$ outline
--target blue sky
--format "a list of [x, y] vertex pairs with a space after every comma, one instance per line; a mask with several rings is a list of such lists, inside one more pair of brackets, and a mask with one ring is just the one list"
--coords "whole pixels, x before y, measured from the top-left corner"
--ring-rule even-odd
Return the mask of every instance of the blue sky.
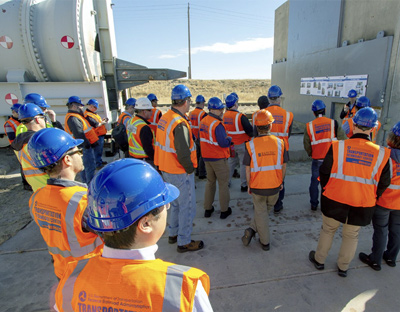
[[[190, 16], [192, 79], [269, 79], [271, 75], [271, 67], [273, 57], [274, 11], [287, 0], [190, 0]], [[169, 68], [188, 72], [188, 34], [187, 13], [188, 1], [176, 0], [149, 0], [145, 1], [133, 0], [113, 0], [113, 7], [118, 57], [122, 59], [152, 68]]]

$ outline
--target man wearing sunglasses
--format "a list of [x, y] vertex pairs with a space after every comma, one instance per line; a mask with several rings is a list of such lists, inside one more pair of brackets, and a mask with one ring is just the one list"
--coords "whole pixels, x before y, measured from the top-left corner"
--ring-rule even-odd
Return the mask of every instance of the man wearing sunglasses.
[[48, 177], [48, 175], [38, 169], [34, 165], [31, 157], [27, 149], [27, 145], [32, 136], [38, 131], [45, 128], [46, 126], [45, 118], [42, 110], [37, 105], [30, 103], [22, 105], [19, 109], [18, 113], [21, 123], [25, 125], [28, 131], [19, 134], [12, 143], [11, 147], [17, 152], [17, 156], [22, 168], [22, 170], [26, 180], [34, 191], [46, 185]]
[[35, 133], [28, 144], [28, 150], [36, 167], [44, 171], [49, 177], [46, 186], [38, 190], [31, 196], [29, 204], [32, 217], [38, 225], [42, 236], [48, 247], [48, 251], [53, 256], [55, 274], [60, 280], [63, 275], [69, 261], [86, 259], [101, 253], [103, 246], [103, 241], [89, 229], [86, 223], [87, 217], [85, 213], [87, 205], [87, 185], [79, 182], [74, 181], [77, 174], [83, 170], [82, 149], [77, 147], [84, 142], [80, 139], [73, 139], [67, 132], [54, 128], [46, 128]]

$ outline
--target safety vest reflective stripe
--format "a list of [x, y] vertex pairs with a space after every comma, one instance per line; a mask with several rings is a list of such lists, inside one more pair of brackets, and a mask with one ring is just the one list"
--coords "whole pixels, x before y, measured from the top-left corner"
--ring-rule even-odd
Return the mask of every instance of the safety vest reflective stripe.
[[[95, 119], [100, 125], [102, 121], [101, 116], [96, 113], [91, 112], [86, 110], [84, 113], [85, 118], [86, 117], [88, 116], [94, 119]], [[107, 132], [107, 130], [104, 124], [94, 128], [95, 133], [99, 136], [105, 135]]]
[[214, 145], [219, 146], [218, 142], [214, 142], [213, 139], [213, 135], [212, 130], [215, 123], [219, 121], [218, 120], [214, 120], [210, 125], [209, 130], [209, 136], [210, 140], [208, 140], [205, 138], [200, 138], [200, 142], [204, 142]]
[[31, 186], [34, 192], [38, 189], [45, 186], [49, 177], [46, 173], [39, 169], [35, 167], [31, 158], [27, 150], [27, 144], [25, 144], [22, 149], [18, 151], [17, 156], [22, 168], [24, 174], [27, 181]]
[[158, 109], [153, 109], [153, 113], [152, 117], [148, 120], [152, 125], [156, 126], [158, 122], [157, 123], [157, 118], [159, 114], [160, 110]]
[[92, 144], [98, 141], [98, 137], [94, 130], [90, 125], [86, 119], [84, 117], [77, 113], [67, 113], [66, 117], [65, 118], [65, 131], [71, 135], [73, 136], [73, 132], [69, 129], [68, 125], [68, 121], [70, 117], [74, 117], [78, 119], [82, 122], [83, 131], [88, 141]]
[[249, 141], [249, 145], [251, 150], [252, 155], [253, 167], [251, 168], [251, 172], [269, 171], [274, 170], [278, 170], [282, 169], [281, 157], [280, 156], [282, 152], [283, 147], [282, 145], [282, 141], [278, 139], [277, 141], [278, 143], [277, 163], [275, 165], [258, 167], [258, 164], [257, 159], [257, 155], [255, 151], [254, 141], [253, 140]]
[[[15, 133], [16, 131], [16, 129], [20, 123], [16, 121], [15, 120], [10, 118], [10, 119], [7, 120], [6, 123], [7, 124], [12, 128]], [[6, 127], [6, 126], [7, 125], [3, 126]]]
[[[271, 134], [279, 137], [287, 137], [289, 136], [288, 131], [289, 128], [290, 114], [289, 112], [286, 112], [286, 119], [284, 131], [283, 133], [279, 132], [271, 132]], [[273, 130], [273, 127], [272, 128]]]
[[142, 130], [137, 128], [141, 125], [147, 125], [144, 121], [139, 118], [135, 119], [131, 119], [130, 123], [127, 128], [129, 136], [129, 151], [130, 155], [134, 157], [141, 158], [148, 157], [143, 148], [141, 144], [136, 139], [135, 135], [139, 135], [140, 137], [140, 133], [136, 133]]
[[244, 130], [240, 131], [239, 128], [239, 118], [241, 114], [239, 113], [237, 113], [235, 117], [235, 131], [227, 131], [227, 134], [231, 135], [234, 134], [232, 135], [239, 134], [244, 134], [245, 132]]
[[179, 311], [181, 304], [180, 300], [182, 299], [178, 295], [182, 289], [182, 285], [184, 277], [184, 273], [190, 270], [190, 267], [179, 265], [172, 265], [167, 268], [167, 272], [165, 286], [164, 298], [163, 303], [163, 307], [162, 311], [166, 312], [171, 311]]
[[334, 141], [336, 141], [334, 129], [334, 120], [331, 120], [331, 136], [332, 137], [319, 140], [316, 140], [313, 128], [313, 125], [311, 121], [309, 124], [309, 129], [311, 136], [311, 145], [314, 145], [322, 143], [326, 143]]
[[378, 157], [371, 174], [371, 178], [369, 179], [354, 176], [344, 175], [343, 172], [343, 168], [345, 153], [344, 149], [345, 141], [338, 141], [338, 168], [337, 173], [331, 173], [331, 177], [342, 180], [350, 182], [355, 182], [368, 185], [378, 185], [378, 182], [374, 178], [377, 173], [385, 155], [385, 149], [382, 147], [380, 147]]

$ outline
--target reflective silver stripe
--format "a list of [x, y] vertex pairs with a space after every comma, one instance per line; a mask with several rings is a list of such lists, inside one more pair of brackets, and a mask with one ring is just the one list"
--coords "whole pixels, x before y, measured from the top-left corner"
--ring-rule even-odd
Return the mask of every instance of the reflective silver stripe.
[[227, 131], [228, 134], [235, 134], [233, 135], [240, 134], [244, 134], [245, 132], [244, 130], [242, 131], [239, 130], [239, 121], [240, 113], [237, 113], [235, 119], [235, 131]]
[[258, 165], [253, 138], [249, 143], [250, 148], [252, 155], [253, 164], [253, 168], [251, 168], [251, 172], [269, 171], [274, 170], [278, 170], [282, 169], [281, 157], [282, 149], [282, 142], [279, 138], [277, 141], [278, 149], [277, 159], [277, 163], [275, 165], [258, 167]]
[[290, 114], [289, 112], [286, 112], [286, 121], [284, 131], [286, 133], [288, 133], [289, 124]]
[[338, 140], [337, 139], [334, 135], [334, 120], [331, 120], [331, 131], [330, 129], [331, 136], [332, 137], [323, 139], [319, 140], [316, 140], [314, 134], [312, 122], [309, 123], [309, 129], [312, 137], [311, 141], [311, 145], [315, 145], [323, 143], [327, 143]]
[[205, 113], [202, 109], [201, 111], [198, 115], [198, 121], [197, 119], [198, 124], [197, 128], [199, 129], [200, 127], [201, 119], [201, 115], [202, 117]]
[[313, 126], [312, 122], [309, 122], [308, 125], [309, 125], [309, 129], [311, 136], [311, 145], [316, 144], [313, 142], [317, 141], [315, 139], [314, 131], [313, 130]]
[[129, 133], [129, 138], [131, 142], [132, 142], [134, 146], [131, 146], [129, 143], [129, 152], [130, 152], [136, 156], [142, 157], [146, 157], [147, 155], [144, 150], [143, 148], [137, 140], [136, 142], [136, 140], [133, 133], [133, 129], [136, 129], [135, 133], [137, 130], [137, 126], [141, 124], [146, 124], [143, 120], [139, 119], [138, 119], [133, 122], [132, 122], [128, 125], [127, 129]]
[[345, 157], [344, 149], [345, 141], [339, 141], [338, 146], [338, 173], [331, 173], [331, 177], [349, 182], [354, 182], [363, 184], [368, 185], [378, 185], [378, 182], [374, 178], [378, 171], [384, 157], [385, 153], [384, 147], [380, 147], [378, 157], [371, 174], [371, 178], [368, 179], [355, 176], [344, 175], [343, 172], [344, 157]]
[[37, 192], [36, 192], [32, 195], [31, 199], [30, 212], [30, 214], [33, 220], [35, 220], [33, 209], [33, 208], [35, 204], [35, 198], [37, 194]]
[[181, 295], [184, 273], [190, 270], [190, 267], [179, 265], [172, 265], [167, 268], [164, 296], [162, 310], [163, 312], [172, 311], [179, 311], [181, 303]]
[[74, 270], [65, 282], [61, 291], [62, 293], [62, 298], [63, 306], [62, 304], [63, 311], [67, 312], [68, 311], [73, 311], [72, 302], [74, 291], [74, 289], [75, 283], [79, 275], [83, 270], [86, 265], [90, 259], [86, 259], [78, 262]]
[[219, 142], [215, 142], [213, 141], [212, 132], [213, 126], [217, 121], [218, 123], [218, 120], [214, 120], [210, 125], [209, 127], [209, 131], [208, 136], [209, 136], [209, 140], [208, 140], [205, 138], [200, 138], [201, 143], [202, 142], [205, 142], [209, 144], [219, 146], [218, 143]]
[[331, 138], [327, 138], [325, 139], [318, 140], [310, 143], [312, 144], [310, 145], [315, 145], [323, 143], [327, 143], [338, 140], [336, 138], [332, 139]]
[[156, 118], [157, 120], [157, 115], [158, 115], [160, 111], [157, 109], [156, 110], [154, 114], [153, 119], [151, 122], [152, 125], [157, 125]]
[[400, 190], [400, 185], [398, 185], [391, 184], [387, 187], [390, 189], [395, 190]]
[[23, 171], [26, 176], [35, 175], [43, 175], [44, 173], [44, 172], [38, 169], [36, 170], [23, 170]]
[[288, 137], [288, 133], [283, 133], [275, 132], [271, 132], [271, 134], [279, 137]]

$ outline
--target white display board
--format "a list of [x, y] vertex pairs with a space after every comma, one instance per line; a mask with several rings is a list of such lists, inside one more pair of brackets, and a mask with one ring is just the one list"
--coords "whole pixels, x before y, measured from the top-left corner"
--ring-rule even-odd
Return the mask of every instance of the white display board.
[[312, 77], [301, 78], [300, 89], [300, 94], [307, 95], [321, 96], [330, 97], [337, 97], [346, 98], [349, 90], [352, 89], [357, 90], [358, 96], [364, 96], [366, 93], [367, 84], [368, 80], [368, 75], [350, 75], [348, 76]]

